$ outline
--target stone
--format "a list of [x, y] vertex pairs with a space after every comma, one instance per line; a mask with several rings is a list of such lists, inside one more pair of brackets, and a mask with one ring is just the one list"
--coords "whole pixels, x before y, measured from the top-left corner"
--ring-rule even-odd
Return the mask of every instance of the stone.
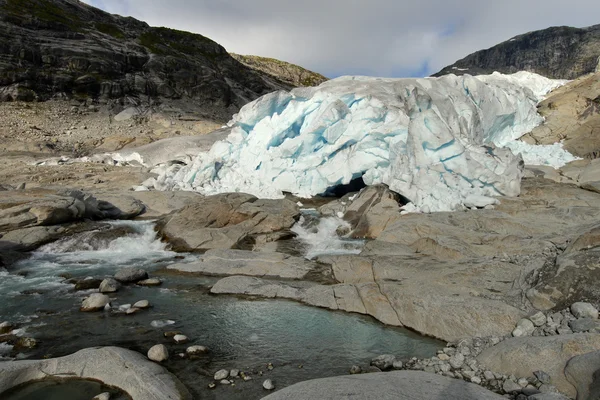
[[121, 286], [121, 285], [118, 281], [113, 278], [105, 278], [100, 284], [99, 289], [100, 293], [113, 293], [118, 291]]
[[474, 400], [505, 400], [501, 396], [475, 384], [438, 375], [416, 371], [392, 371], [394, 372], [353, 375], [311, 380], [298, 383], [280, 390], [264, 398], [263, 400], [310, 400], [367, 399], [390, 400], [406, 399], [417, 400], [447, 399]]
[[388, 355], [381, 355], [372, 359], [370, 364], [378, 368], [383, 371], [384, 371], [388, 370], [392, 368], [395, 361], [396, 361], [396, 357], [393, 355], [386, 354]]
[[580, 318], [580, 319], [569, 321], [569, 326], [574, 333], [578, 333], [591, 331], [596, 329], [600, 327], [600, 322], [596, 319], [584, 318]]
[[128, 268], [119, 269], [113, 278], [122, 283], [134, 283], [138, 281], [143, 280], [148, 278], [147, 272], [139, 268], [132, 267]]
[[36, 339], [35, 338], [25, 337], [19, 337], [15, 343], [14, 348], [17, 349], [22, 349], [26, 350], [36, 348], [38, 343]]
[[577, 318], [581, 318], [598, 319], [599, 312], [592, 304], [583, 302], [578, 302], [571, 305], [570, 309], [572, 314]]
[[450, 356], [444, 353], [440, 354], [437, 355], [438, 359], [440, 359], [442, 361], [448, 361], [450, 358]]
[[136, 352], [116, 347], [97, 347], [82, 350], [64, 357], [40, 360], [28, 360], [0, 363], [0, 393], [27, 382], [51, 378], [63, 378], [67, 376], [75, 376], [81, 379], [89, 379], [101, 382], [106, 385], [117, 388], [129, 394], [133, 400], [162, 400], [166, 399], [183, 400], [191, 400], [192, 396], [178, 379], [161, 366], [149, 361], [142, 355]]
[[82, 302], [82, 306], [80, 307], [80, 311], [88, 312], [99, 311], [104, 309], [104, 307], [110, 303], [110, 298], [104, 294], [98, 293], [93, 293]]
[[541, 393], [536, 387], [529, 385], [522, 389], [522, 393], [526, 396], [530, 396]]
[[3, 321], [5, 322], [0, 323], [0, 335], [8, 333], [14, 329], [15, 327], [14, 325], [7, 321]]
[[529, 396], [527, 400], [570, 400], [569, 398], [561, 394], [557, 393], [538, 393], [540, 394], [536, 394]]
[[140, 300], [133, 304], [133, 307], [141, 309], [145, 309], [150, 307], [150, 304], [148, 300]]
[[529, 336], [532, 334], [535, 329], [535, 324], [534, 326], [533, 322], [528, 319], [523, 318], [518, 322], [516, 327], [513, 331], [512, 334], [514, 337]]
[[547, 384], [543, 384], [537, 389], [539, 389], [541, 393], [559, 393], [559, 390], [553, 385]]
[[134, 307], [130, 307], [124, 312], [128, 315], [134, 314], [140, 311], [142, 309]]
[[482, 383], [482, 382], [481, 378], [480, 378], [476, 376], [472, 376], [474, 377], [470, 378], [470, 381], [475, 384], [479, 384], [478, 385]]
[[533, 374], [537, 380], [543, 384], [550, 384], [551, 382], [551, 376], [547, 373], [543, 371], [539, 370], [538, 371], [534, 371]]
[[182, 344], [187, 342], [188, 341], [188, 337], [184, 335], [178, 334], [173, 337], [174, 341], [178, 344]]
[[484, 371], [484, 377], [487, 381], [491, 381], [496, 379], [494, 373], [490, 371]]
[[393, 369], [398, 370], [402, 369], [403, 367], [403, 362], [399, 360], [395, 360], [392, 365]]
[[464, 363], [465, 359], [464, 355], [461, 354], [463, 353], [457, 353], [451, 357], [449, 361], [450, 366], [454, 369], [458, 369], [462, 367]]
[[546, 317], [544, 313], [540, 311], [540, 312], [537, 313], [527, 318], [537, 327], [539, 327], [545, 324], [547, 320]]
[[167, 349], [165, 345], [159, 344], [158, 344], [151, 347], [148, 352], [147, 355], [150, 360], [160, 363], [167, 360], [169, 358], [169, 354]]
[[266, 379], [263, 383], [262, 385], [264, 389], [269, 390], [269, 391], [275, 389], [275, 387], [271, 379]]
[[220, 381], [227, 378], [229, 375], [229, 371], [224, 369], [221, 369], [214, 374], [214, 380], [216, 381]]
[[92, 400], [110, 400], [110, 393], [106, 392], [104, 392], [92, 398]]
[[595, 399], [600, 398], [600, 382], [598, 370], [600, 372], [600, 350], [576, 356], [569, 360], [564, 372], [567, 379], [575, 388], [577, 392], [577, 399]]
[[230, 380], [226, 379], [223, 379], [219, 381], [220, 384], [225, 385], [230, 385], [232, 382]]
[[136, 285], [142, 286], [146, 286], [150, 287], [154, 286], [158, 286], [162, 285], [162, 281], [160, 279], [156, 278], [148, 278], [150, 279], [146, 279], [136, 282]]
[[523, 378], [520, 378], [517, 382], [521, 388], [523, 388], [527, 387], [529, 383], [527, 379]]
[[350, 368], [350, 374], [355, 375], [353, 374], [358, 374], [362, 373], [362, 368], [360, 366], [354, 365]]
[[186, 349], [186, 353], [189, 355], [197, 355], [204, 354], [208, 352], [208, 348], [204, 346], [196, 345], [192, 345], [194, 346], [190, 346]]
[[238, 377], [240, 372], [239, 369], [233, 369], [229, 371], [231, 372], [230, 373], [229, 376], [232, 377]]
[[509, 379], [508, 379], [503, 383], [502, 387], [503, 391], [507, 393], [511, 393], [520, 392], [522, 388], [519, 384]]
[[496, 372], [518, 376], [532, 376], [535, 371], [543, 370], [551, 377], [553, 385], [561, 392], [572, 397], [576, 396], [575, 387], [567, 381], [564, 371], [568, 361], [575, 356], [600, 350], [600, 334], [579, 334], [563, 335], [544, 337], [528, 337], [507, 339], [495, 346], [485, 350], [477, 357], [477, 361], [488, 369]]
[[76, 282], [75, 286], [75, 290], [77, 291], [81, 291], [93, 289], [98, 289], [102, 281], [102, 280], [90, 278], [91, 279], [85, 278], [87, 279], [80, 280]]

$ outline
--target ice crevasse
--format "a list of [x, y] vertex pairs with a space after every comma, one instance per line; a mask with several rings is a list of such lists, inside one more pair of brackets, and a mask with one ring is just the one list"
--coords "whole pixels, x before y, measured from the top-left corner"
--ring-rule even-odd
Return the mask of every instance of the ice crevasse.
[[[232, 129], [226, 140], [216, 142], [209, 151], [200, 153], [187, 165], [164, 165], [156, 168], [159, 177], [145, 184], [160, 190], [194, 190], [207, 195], [226, 192], [246, 192], [262, 198], [280, 198], [285, 191], [303, 197], [311, 197], [360, 177], [368, 184], [384, 183], [411, 201], [410, 211], [447, 211], [476, 206], [481, 207], [496, 203], [495, 195], [515, 196], [519, 194], [523, 167], [529, 153], [535, 154], [536, 160], [544, 159], [545, 148], [519, 143], [516, 156], [509, 148], [515, 141], [543, 121], [535, 106], [548, 91], [564, 83], [522, 71], [513, 75], [460, 76], [450, 75], [438, 78], [389, 79], [364, 77], [340, 77], [315, 87], [274, 92], [244, 106], [227, 125]], [[558, 166], [574, 159], [567, 151], [554, 146], [544, 161], [549, 165]]]

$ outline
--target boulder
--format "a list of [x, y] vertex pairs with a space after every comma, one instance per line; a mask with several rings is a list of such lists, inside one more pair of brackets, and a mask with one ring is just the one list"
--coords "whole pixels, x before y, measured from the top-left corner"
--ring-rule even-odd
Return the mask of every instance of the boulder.
[[149, 350], [147, 354], [148, 359], [160, 363], [167, 360], [169, 358], [169, 354], [167, 349], [165, 345], [159, 344], [156, 345], [152, 346]]
[[133, 283], [137, 282], [141, 280], [148, 279], [148, 273], [142, 269], [133, 267], [128, 267], [130, 268], [125, 268], [121, 269], [115, 274], [114, 279], [122, 283]]
[[583, 302], [578, 302], [572, 304], [570, 308], [572, 314], [577, 318], [598, 319], [598, 310], [592, 304]]
[[564, 371], [568, 361], [575, 356], [595, 351], [600, 350], [600, 334], [572, 334], [546, 337], [528, 337], [507, 339], [496, 345], [483, 351], [477, 358], [478, 362], [492, 371], [504, 374], [525, 377], [533, 376], [534, 371], [542, 370], [551, 376], [553, 385], [561, 392], [573, 397], [577, 396], [575, 386], [567, 381]]
[[263, 400], [311, 400], [315, 399], [324, 400], [353, 399], [404, 400], [430, 400], [434, 399], [457, 400], [502, 400], [504, 397], [475, 384], [434, 374], [418, 371], [393, 371], [393, 372], [353, 375], [311, 380], [298, 383], [280, 390], [264, 398]]
[[98, 293], [93, 293], [83, 301], [80, 310], [86, 312], [103, 310], [106, 305], [110, 303], [110, 298], [104, 294]]
[[55, 377], [60, 379], [66, 376], [99, 381], [106, 385], [118, 388], [129, 394], [133, 400], [162, 400], [166, 399], [181, 400], [192, 400], [191, 395], [180, 381], [160, 365], [150, 362], [140, 354], [132, 351], [115, 347], [98, 347], [81, 350], [71, 355], [59, 358], [40, 360], [28, 360], [0, 363], [0, 393], [27, 382]]
[[197, 201], [162, 219], [159, 223], [159, 231], [163, 238], [170, 242], [175, 251], [202, 251], [212, 249], [229, 249], [237, 247], [242, 241], [251, 242], [255, 240], [257, 236], [268, 236], [280, 231], [289, 229], [295, 222], [299, 214], [298, 206], [290, 200], [260, 200], [253, 196], [241, 193], [228, 193], [196, 199]]
[[577, 392], [577, 400], [595, 399], [600, 398], [600, 351], [596, 351], [572, 357], [568, 362], [564, 372], [568, 381], [574, 386]]
[[121, 286], [121, 285], [118, 281], [113, 278], [105, 278], [100, 284], [99, 289], [100, 293], [113, 293], [118, 291]]
[[374, 239], [378, 237], [388, 224], [397, 220], [400, 218], [400, 197], [397, 193], [393, 192], [385, 185], [374, 185], [363, 189], [352, 201], [345, 211], [344, 220], [349, 221], [353, 229], [350, 236], [357, 238], [367, 238]]

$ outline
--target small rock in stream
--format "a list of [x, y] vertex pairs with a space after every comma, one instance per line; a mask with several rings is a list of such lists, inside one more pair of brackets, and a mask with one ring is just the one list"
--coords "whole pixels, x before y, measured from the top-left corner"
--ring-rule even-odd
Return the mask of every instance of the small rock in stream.
[[214, 374], [214, 380], [216, 381], [220, 381], [226, 379], [229, 375], [229, 371], [224, 369], [221, 369]]
[[150, 304], [148, 300], [141, 300], [133, 304], [133, 307], [141, 309], [145, 309], [150, 307]]
[[157, 362], [162, 362], [167, 360], [169, 356], [166, 346], [162, 345], [163, 344], [159, 344], [154, 346], [149, 350], [147, 355], [150, 360]]
[[267, 390], [271, 390], [275, 389], [275, 387], [273, 383], [270, 379], [268, 379], [263, 382], [263, 388]]
[[98, 311], [104, 309], [106, 305], [110, 303], [110, 298], [104, 294], [98, 293], [93, 293], [83, 301], [81, 306], [80, 311], [87, 312]]
[[121, 285], [118, 281], [113, 278], [106, 278], [100, 283], [99, 290], [102, 293], [113, 293], [118, 291], [121, 286]]

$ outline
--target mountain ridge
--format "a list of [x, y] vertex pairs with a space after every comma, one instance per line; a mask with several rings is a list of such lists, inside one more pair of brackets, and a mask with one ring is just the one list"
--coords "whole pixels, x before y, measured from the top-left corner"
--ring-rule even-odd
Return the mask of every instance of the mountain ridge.
[[578, 77], [595, 71], [598, 65], [600, 54], [600, 24], [582, 28], [577, 28], [565, 26], [552, 27], [522, 34], [484, 50], [480, 50], [469, 55], [444, 68], [431, 76], [440, 76], [452, 73], [457, 75], [468, 74], [474, 75], [487, 74], [497, 71], [503, 73], [514, 73], [522, 70], [536, 73], [555, 79], [574, 79]]
[[269, 92], [294, 87], [274, 76], [252, 69], [232, 58], [223, 46], [202, 35], [163, 27], [152, 27], [142, 21], [109, 13], [76, 0], [0, 0], [0, 101], [20, 100], [28, 101], [70, 97], [111, 101], [133, 98], [135, 102], [153, 102], [165, 99], [191, 101], [203, 115], [214, 118], [227, 119], [243, 105]]

